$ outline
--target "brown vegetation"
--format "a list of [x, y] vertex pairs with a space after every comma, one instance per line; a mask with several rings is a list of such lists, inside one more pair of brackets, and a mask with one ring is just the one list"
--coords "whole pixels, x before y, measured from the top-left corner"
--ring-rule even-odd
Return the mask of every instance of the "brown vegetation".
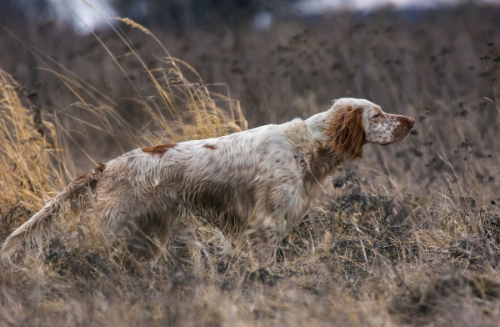
[[[203, 216], [187, 220], [185, 232], [179, 233], [155, 267], [147, 267], [99, 245], [99, 237], [84, 213], [78, 220], [69, 216], [54, 224], [48, 246], [28, 252], [16, 266], [0, 263], [0, 325], [230, 325], [354, 325], [382, 326], [417, 325], [460, 326], [496, 325], [500, 315], [500, 227], [499, 168], [500, 85], [498, 79], [500, 60], [499, 10], [468, 7], [428, 14], [410, 22], [386, 10], [366, 19], [342, 14], [324, 17], [311, 24], [298, 21], [283, 21], [267, 33], [231, 31], [218, 27], [211, 31], [191, 31], [181, 36], [155, 30], [158, 43], [147, 30], [134, 29], [73, 42], [63, 37], [44, 38], [45, 29], [24, 32], [25, 40], [32, 34], [32, 55], [26, 55], [21, 45], [5, 32], [0, 38], [4, 51], [0, 65], [24, 85], [29, 85], [29, 78], [41, 82], [37, 98], [25, 92], [6, 72], [0, 72], [0, 187], [0, 241], [74, 177], [131, 148], [223, 134], [247, 127], [235, 97], [239, 99], [250, 125], [287, 120], [298, 115], [303, 117], [328, 106], [328, 101], [341, 96], [370, 98], [388, 111], [418, 117], [414, 133], [401, 144], [385, 147], [365, 146], [363, 159], [339, 172], [306, 220], [281, 243], [277, 262], [265, 270], [257, 270], [247, 251], [235, 249], [223, 255], [230, 241], [217, 229], [204, 223]], [[31, 56], [41, 69], [29, 71], [23, 59]]]

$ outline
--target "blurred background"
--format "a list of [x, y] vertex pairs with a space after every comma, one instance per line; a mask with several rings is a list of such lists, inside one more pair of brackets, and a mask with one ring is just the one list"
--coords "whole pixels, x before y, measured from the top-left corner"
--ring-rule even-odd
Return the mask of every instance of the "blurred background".
[[360, 97], [380, 104], [385, 111], [414, 117], [418, 123], [405, 141], [385, 147], [365, 144], [363, 159], [341, 166], [307, 217], [280, 245], [275, 265], [254, 271], [251, 257], [238, 249], [226, 257], [218, 255], [232, 243], [198, 211], [182, 219], [183, 225], [192, 225], [174, 238], [156, 266], [137, 266], [114, 249], [104, 250], [91, 207], [78, 215], [63, 214], [51, 230], [50, 247], [26, 252], [19, 268], [0, 261], [0, 325], [64, 325], [271, 326], [498, 326], [500, 309], [500, 0], [465, 1], [441, 0], [0, 0], [0, 242], [78, 175], [133, 148], [215, 136], [270, 123], [279, 123], [325, 110], [336, 97]]
[[[366, 147], [364, 166], [368, 175], [390, 176], [412, 191], [425, 194], [429, 188], [459, 183], [463, 186], [480, 183], [488, 188], [476, 187], [477, 191], [496, 189], [500, 176], [498, 134], [499, 130], [500, 0], [462, 1], [382, 0], [119, 0], [2, 0], [0, 15], [0, 67], [14, 77], [37, 102], [44, 116], [58, 118], [75, 144], [77, 168], [85, 170], [92, 165], [90, 158], [105, 161], [138, 145], [106, 132], [90, 131], [73, 117], [86, 117], [77, 103], [85, 102], [114, 107], [128, 122], [134, 122], [144, 130], [148, 125], [137, 108], [137, 93], [145, 100], [158, 96], [146, 72], [162, 67], [166, 52], [193, 67], [184, 74], [201, 80], [213, 91], [238, 100], [249, 126], [283, 122], [295, 117], [305, 117], [327, 108], [332, 100], [339, 97], [355, 97], [366, 98], [379, 104], [388, 112], [409, 115], [417, 119], [416, 129], [406, 142], [388, 148]], [[120, 21], [114, 17], [127, 17], [141, 25]], [[78, 91], [74, 81], [86, 87]], [[89, 156], [78, 155], [84, 148]]]

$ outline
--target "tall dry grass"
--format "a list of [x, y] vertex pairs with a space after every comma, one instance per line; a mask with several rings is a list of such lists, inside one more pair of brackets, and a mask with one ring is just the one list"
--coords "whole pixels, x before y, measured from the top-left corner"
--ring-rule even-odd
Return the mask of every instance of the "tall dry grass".
[[[135, 93], [128, 96], [135, 106], [135, 114], [141, 119], [127, 119], [118, 104], [111, 99], [101, 90], [59, 64], [57, 70], [41, 68], [59, 79], [76, 101], [56, 113], [40, 112], [40, 103], [32, 100], [25, 90], [5, 71], [0, 71], [1, 125], [2, 160], [5, 164], [1, 170], [2, 188], [6, 190], [0, 204], [5, 207], [18, 203], [30, 210], [38, 208], [70, 179], [77, 175], [73, 156], [77, 151], [89, 161], [97, 161], [79, 143], [79, 138], [91, 135], [104, 135], [123, 151], [125, 146], [143, 146], [189, 139], [214, 137], [248, 128], [247, 124], [237, 101], [224, 94], [225, 85], [207, 85], [188, 63], [172, 57], [164, 48], [164, 57], [158, 59], [154, 67], [148, 67], [123, 34], [116, 30], [117, 35], [123, 42], [140, 66], [143, 74], [154, 87], [152, 94], [144, 94], [132, 84]], [[146, 36], [154, 37], [147, 29], [129, 20], [121, 19], [126, 23], [143, 31]], [[114, 56], [103, 42], [103, 50], [110, 56]], [[82, 128], [77, 135], [72, 134], [76, 125]], [[113, 59], [121, 71], [126, 74], [119, 62]], [[219, 88], [218, 92], [209, 90]]]
[[[65, 181], [91, 166], [92, 160], [104, 160], [136, 146], [221, 134], [246, 127], [237, 103], [217, 93], [239, 96], [253, 125], [309, 115], [337, 96], [364, 96], [382, 104], [387, 111], [411, 115], [418, 119], [415, 132], [401, 144], [389, 147], [366, 146], [363, 161], [344, 167], [314, 205], [314, 210], [280, 245], [277, 261], [265, 270], [254, 269], [251, 256], [242, 250], [219, 256], [225, 241], [219, 230], [195, 220], [169, 244], [167, 252], [154, 267], [144, 267], [99, 247], [98, 238], [86, 232], [84, 220], [66, 234], [55, 230], [45, 252], [28, 252], [21, 266], [0, 265], [0, 325], [115, 325], [300, 326], [304, 325], [375, 326], [495, 326], [500, 316], [500, 222], [498, 172], [499, 85], [495, 78], [498, 67], [498, 26], [494, 24], [498, 13], [465, 6], [454, 11], [429, 13], [422, 22], [406, 21], [388, 11], [363, 19], [346, 15], [328, 17], [306, 26], [300, 21], [285, 21], [270, 32], [239, 35], [222, 28], [218, 31], [192, 31], [185, 37], [164, 32], [155, 33], [174, 55], [187, 60], [208, 81], [228, 81], [229, 87], [206, 85], [195, 71], [166, 53], [154, 38], [144, 38], [144, 30], [133, 29], [122, 34], [82, 40], [81, 48], [52, 44], [60, 61], [51, 61], [34, 46], [30, 50], [49, 69], [38, 72], [45, 83], [38, 94], [44, 110], [45, 138], [40, 135], [29, 104], [16, 105], [15, 94], [2, 90], [2, 98], [9, 98], [6, 117], [15, 116], [25, 132], [1, 140], [8, 152], [7, 162], [14, 162], [24, 146], [34, 147], [33, 153], [46, 155], [46, 173], [35, 174], [35, 156], [22, 156], [32, 168], [14, 175], [12, 163], [0, 169], [12, 194], [1, 213], [0, 241], [16, 225], [29, 216], [24, 207], [34, 210]], [[238, 36], [241, 49], [232, 46]]]
[[[8, 74], [0, 69], [0, 108], [1, 116], [0, 141], [2, 145], [0, 156], [3, 164], [0, 170], [1, 187], [4, 191], [0, 203], [0, 207], [7, 208], [17, 203], [27, 208], [36, 208], [42, 206], [44, 201], [53, 195], [54, 190], [64, 186], [64, 174], [66, 169], [72, 170], [69, 160], [64, 166], [58, 166], [58, 157], [62, 157], [57, 143], [51, 143], [47, 140], [55, 140], [56, 131], [53, 125], [45, 123], [45, 128], [38, 126], [34, 119], [35, 108], [30, 105], [27, 95], [18, 83]], [[44, 135], [47, 131], [49, 135]]]
[[[3, 222], [2, 236], [5, 237], [37, 210], [49, 199], [62, 189], [66, 183], [81, 174], [82, 166], [75, 166], [75, 162], [89, 162], [96, 164], [96, 159], [80, 144], [80, 140], [89, 136], [99, 144], [92, 145], [93, 149], [102, 145], [101, 137], [114, 148], [110, 155], [126, 151], [126, 147], [148, 146], [189, 139], [216, 137], [247, 128], [247, 124], [237, 101], [224, 94], [227, 89], [224, 85], [207, 85], [187, 63], [173, 57], [146, 28], [126, 19], [119, 19], [157, 41], [164, 52], [164, 57], [157, 60], [154, 67], [148, 67], [139, 54], [133, 48], [125, 34], [115, 30], [117, 36], [129, 50], [129, 54], [138, 62], [144, 76], [152, 86], [152, 94], [143, 94], [134, 84], [130, 85], [134, 92], [128, 98], [134, 105], [134, 115], [140, 119], [127, 119], [118, 104], [88, 82], [58, 63], [57, 70], [41, 68], [59, 79], [76, 101], [56, 113], [41, 112], [40, 104], [35, 96], [30, 97], [24, 89], [6, 72], [0, 71], [2, 79], [0, 90], [2, 97], [2, 141], [5, 145], [1, 153], [6, 164], [1, 171], [5, 192], [0, 205], [6, 212]], [[82, 228], [73, 226], [74, 218], [61, 215], [64, 232], [70, 233], [77, 229], [81, 232]], [[102, 43], [103, 51], [113, 57], [112, 51]], [[116, 59], [111, 59], [125, 75], [125, 70]], [[92, 235], [96, 236], [94, 229]]]

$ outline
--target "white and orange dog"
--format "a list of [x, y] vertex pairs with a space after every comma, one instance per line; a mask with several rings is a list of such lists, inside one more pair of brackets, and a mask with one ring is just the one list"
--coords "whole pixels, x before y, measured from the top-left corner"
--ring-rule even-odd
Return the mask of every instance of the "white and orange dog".
[[335, 101], [330, 109], [304, 120], [298, 119], [279, 125], [273, 124], [217, 138], [189, 141], [133, 150], [105, 164], [100, 164], [91, 171], [73, 181], [41, 210], [8, 237], [2, 247], [2, 258], [8, 258], [37, 232], [47, 228], [64, 203], [95, 211], [104, 234], [125, 242], [132, 253], [141, 259], [152, 260], [158, 257], [177, 223], [187, 213], [202, 214], [220, 227], [231, 229], [246, 237], [254, 249], [264, 257], [272, 257], [277, 244], [307, 213], [323, 182], [342, 163], [362, 157], [362, 148], [365, 143], [389, 144], [401, 141], [408, 135], [415, 122], [413, 118], [384, 113], [378, 105], [363, 99], [343, 98]]

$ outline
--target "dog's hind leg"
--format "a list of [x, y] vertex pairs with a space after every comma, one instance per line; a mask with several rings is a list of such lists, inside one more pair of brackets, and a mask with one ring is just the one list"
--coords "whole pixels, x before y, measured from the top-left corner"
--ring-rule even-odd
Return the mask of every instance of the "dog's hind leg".
[[164, 249], [169, 238], [171, 236], [174, 223], [171, 214], [167, 213], [150, 212], [138, 217], [128, 224], [128, 228], [130, 232], [125, 239], [126, 245], [129, 252], [137, 259], [143, 261], [156, 261], [159, 257]]
[[169, 212], [149, 210], [120, 211], [118, 215], [115, 210], [115, 214], [103, 219], [102, 227], [105, 235], [111, 241], [111, 245], [120, 249], [125, 249], [134, 257], [140, 261], [156, 261], [164, 249], [169, 238], [172, 233], [175, 224], [173, 212]]

